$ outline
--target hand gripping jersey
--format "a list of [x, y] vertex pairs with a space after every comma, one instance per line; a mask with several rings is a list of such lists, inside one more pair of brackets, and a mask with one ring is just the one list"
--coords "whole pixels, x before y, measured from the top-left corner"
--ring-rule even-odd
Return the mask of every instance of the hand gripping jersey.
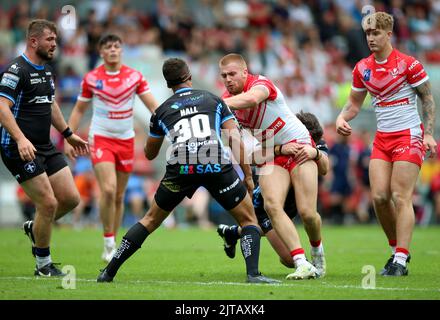
[[82, 81], [80, 94], [78, 98], [81, 101], [92, 101], [93, 107], [93, 112], [92, 121], [90, 129], [90, 137], [97, 135], [111, 138], [124, 139], [128, 139], [134, 137], [133, 121], [133, 110], [135, 94], [141, 95], [150, 91], [147, 81], [140, 72], [123, 65], [119, 71], [115, 72], [110, 72], [105, 69], [104, 65], [101, 66], [87, 73]]
[[377, 119], [377, 130], [381, 132], [394, 132], [416, 127], [420, 125], [421, 121], [417, 109], [417, 97], [414, 88], [425, 82], [429, 79], [421, 63], [413, 57], [404, 54], [394, 49], [385, 61], [379, 62], [376, 61], [373, 54], [357, 63], [353, 71], [353, 78], [352, 89], [355, 91], [363, 91], [368, 90], [372, 97], [372, 104], [375, 110]]
[[[245, 84], [243, 92], [249, 91], [253, 87], [259, 85], [265, 86], [269, 91], [269, 97], [264, 101], [260, 103], [257, 107], [238, 110], [235, 110], [235, 114], [238, 121], [245, 127], [253, 129], [262, 129], [263, 131], [258, 134], [253, 133], [257, 139], [262, 142], [268, 139], [273, 135], [274, 139], [274, 144], [283, 144], [295, 140], [299, 143], [304, 143], [311, 144], [311, 139], [308, 130], [294, 114], [290, 110], [286, 103], [283, 95], [279, 89], [268, 79], [263, 76], [249, 74]], [[222, 97], [226, 98], [233, 96], [225, 91]]]

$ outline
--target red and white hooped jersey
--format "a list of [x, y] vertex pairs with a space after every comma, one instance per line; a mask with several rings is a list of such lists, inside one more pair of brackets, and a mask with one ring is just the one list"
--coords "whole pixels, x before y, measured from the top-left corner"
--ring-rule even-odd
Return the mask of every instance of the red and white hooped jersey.
[[419, 126], [421, 122], [417, 107], [417, 96], [414, 88], [428, 80], [429, 78], [420, 62], [413, 57], [404, 54], [393, 48], [393, 50], [386, 60], [380, 62], [376, 61], [373, 54], [357, 63], [353, 71], [352, 91], [368, 91], [372, 97], [372, 104], [375, 109], [377, 121], [377, 130], [383, 132], [395, 132]]
[[81, 86], [81, 91], [78, 100], [83, 101], [92, 101], [93, 109], [93, 113], [89, 136], [93, 137], [95, 134], [111, 138], [126, 139], [134, 137], [133, 118], [133, 108], [136, 94], [141, 95], [150, 91], [147, 81], [140, 72], [122, 64], [120, 71], [114, 72], [110, 72], [105, 69], [104, 64], [87, 73], [83, 79]]
[[[287, 105], [284, 97], [280, 90], [268, 79], [265, 76], [249, 74], [245, 84], [243, 92], [250, 90], [253, 86], [261, 85], [265, 86], [269, 91], [269, 97], [264, 101], [260, 103], [257, 107], [238, 110], [234, 111], [237, 120], [245, 127], [252, 129], [260, 129], [263, 131], [258, 134], [254, 134], [258, 141], [262, 142], [268, 139], [269, 135], [273, 134], [275, 144], [284, 144], [296, 139], [298, 143], [305, 143], [310, 144], [311, 140], [310, 135], [307, 129], [304, 125], [292, 112]], [[227, 98], [232, 96], [229, 92], [225, 92], [221, 98]]]

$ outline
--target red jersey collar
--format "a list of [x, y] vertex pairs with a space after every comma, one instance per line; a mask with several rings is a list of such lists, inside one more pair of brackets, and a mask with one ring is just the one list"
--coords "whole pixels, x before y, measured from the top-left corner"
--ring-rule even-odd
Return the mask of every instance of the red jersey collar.
[[248, 91], [251, 84], [254, 80], [258, 78], [258, 77], [259, 76], [248, 73], [247, 78], [244, 85], [243, 92], [244, 92]]
[[374, 54], [373, 53], [373, 58], [376, 64], [383, 65], [387, 64], [388, 62], [392, 61], [396, 54], [396, 50], [394, 47], [393, 49], [389, 55], [385, 60], [381, 61], [377, 61], [374, 56]]

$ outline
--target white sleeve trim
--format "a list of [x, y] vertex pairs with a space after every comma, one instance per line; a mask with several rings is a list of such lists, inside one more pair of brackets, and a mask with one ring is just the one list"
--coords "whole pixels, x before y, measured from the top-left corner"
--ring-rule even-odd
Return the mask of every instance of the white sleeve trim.
[[149, 93], [152, 91], [149, 89], [146, 90], [138, 94], [138, 96], [145, 95], [143, 94]]
[[365, 88], [359, 88], [352, 86], [351, 87], [351, 88], [353, 91], [362, 92], [368, 90]]
[[428, 80], [429, 80], [429, 76], [426, 76], [426, 77], [417, 82], [413, 84], [409, 84], [412, 85], [410, 86], [414, 88], [420, 85]]
[[78, 98], [77, 98], [79, 101], [88, 102], [92, 100], [92, 98], [87, 98], [82, 96], [78, 96]]

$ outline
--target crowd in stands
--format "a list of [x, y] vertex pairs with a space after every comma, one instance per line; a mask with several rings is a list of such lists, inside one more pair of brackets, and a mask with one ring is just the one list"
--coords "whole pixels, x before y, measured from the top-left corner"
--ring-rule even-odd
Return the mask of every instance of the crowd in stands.
[[[0, 68], [23, 51], [27, 24], [33, 18], [43, 18], [56, 21], [59, 27], [59, 45], [54, 65], [57, 76], [58, 99], [63, 107], [70, 109], [76, 99], [82, 76], [100, 62], [96, 44], [102, 34], [112, 32], [120, 35], [124, 41], [124, 59], [144, 59], [153, 57], [182, 56], [190, 63], [194, 77], [211, 84], [218, 95], [224, 90], [218, 75], [218, 59], [226, 53], [235, 52], [245, 55], [251, 72], [266, 75], [281, 89], [294, 113], [302, 110], [316, 114], [325, 129], [325, 138], [330, 148], [331, 173], [322, 180], [320, 188], [320, 211], [324, 219], [335, 223], [372, 222], [374, 218], [369, 195], [368, 172], [368, 158], [374, 133], [370, 127], [360, 128], [350, 139], [339, 137], [334, 130], [334, 119], [342, 106], [351, 84], [351, 71], [356, 62], [370, 54], [360, 24], [367, 5], [373, 5], [376, 11], [388, 11], [395, 19], [393, 46], [406, 53], [415, 56], [425, 64], [440, 63], [440, 0], [391, 0], [385, 1], [343, 0], [161, 0], [148, 2], [99, 0], [91, 1], [72, 1], [75, 11], [76, 28], [63, 28], [67, 15], [62, 13], [62, 7], [54, 8], [39, 0], [32, 1], [22, 0], [7, 8], [0, 6]], [[438, 159], [425, 160], [414, 199], [418, 224], [426, 224], [433, 222], [440, 223], [440, 163]], [[135, 215], [141, 216], [157, 184], [153, 167], [142, 155], [142, 145], [145, 134], [141, 129], [139, 165], [129, 183], [127, 205]], [[204, 226], [209, 226], [209, 222], [201, 212], [212, 212], [219, 210], [207, 200], [194, 201], [205, 206], [193, 209], [192, 203], [187, 205], [190, 216]], [[92, 172], [85, 162], [77, 161], [74, 169], [82, 186], [95, 190]], [[93, 201], [97, 194], [84, 195], [84, 202]], [[77, 210], [89, 210], [86, 202]]]

